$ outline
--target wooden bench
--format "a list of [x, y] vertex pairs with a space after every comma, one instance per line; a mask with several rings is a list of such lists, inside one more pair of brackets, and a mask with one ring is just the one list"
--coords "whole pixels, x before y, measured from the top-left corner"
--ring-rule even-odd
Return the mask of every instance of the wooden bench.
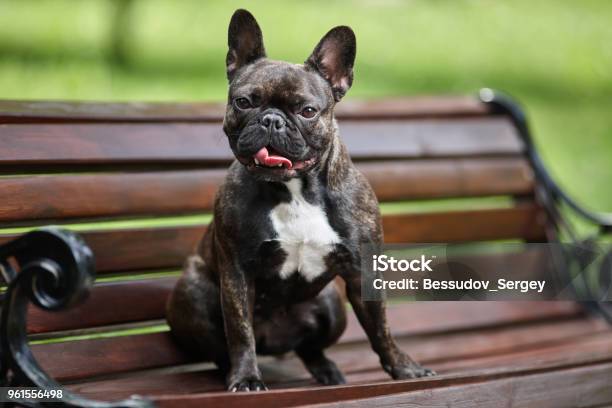
[[[453, 401], [465, 406], [499, 406], [513, 402], [515, 406], [599, 406], [612, 404], [612, 329], [585, 306], [572, 302], [434, 302], [392, 303], [387, 314], [399, 345], [440, 374], [432, 378], [392, 382], [382, 370], [353, 315], [346, 332], [329, 354], [347, 375], [347, 386], [317, 387], [295, 357], [261, 358], [260, 365], [270, 392], [233, 394], [225, 392], [223, 379], [210, 363], [192, 362], [173, 344], [164, 321], [165, 302], [183, 262], [205, 230], [217, 188], [232, 157], [221, 129], [224, 106], [213, 104], [118, 104], [4, 101], [0, 103], [0, 242], [5, 243], [36, 227], [54, 224], [78, 232], [94, 253], [97, 280], [85, 302], [55, 313], [30, 306], [27, 317], [27, 332], [34, 358], [47, 375], [82, 397], [114, 401], [137, 393], [161, 407], [246, 406], [294, 406], [316, 404], [438, 406]], [[555, 242], [568, 227], [558, 209], [563, 202], [608, 233], [612, 222], [608, 217], [583, 211], [550, 180], [533, 147], [521, 112], [511, 101], [485, 90], [480, 97], [442, 97], [343, 102], [336, 108], [342, 136], [355, 162], [372, 184], [383, 206], [386, 243], [461, 243], [481, 241]], [[22, 355], [8, 357], [18, 342], [19, 323], [22, 319], [15, 299], [3, 320], [3, 368], [13, 374], [15, 384], [34, 385], [15, 365], [32, 363]], [[0, 249], [0, 259], [17, 258], [3, 263], [19, 270], [25, 261], [23, 254], [40, 244], [32, 235], [25, 242]], [[402, 201], [419, 202], [418, 211], [405, 211], [411, 206], [387, 204]], [[74, 262], [87, 269], [83, 251]], [[26, 296], [13, 286], [13, 297]], [[146, 403], [136, 399], [130, 403], [137, 407]], [[87, 407], [87, 400], [71, 400]]]

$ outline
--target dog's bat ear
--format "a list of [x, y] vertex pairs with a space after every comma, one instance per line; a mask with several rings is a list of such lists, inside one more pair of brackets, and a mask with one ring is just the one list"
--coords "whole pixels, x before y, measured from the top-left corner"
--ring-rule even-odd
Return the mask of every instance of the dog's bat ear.
[[356, 54], [356, 40], [355, 35], [351, 28], [347, 26], [338, 26], [329, 31], [320, 41], [310, 56], [305, 63], [306, 66], [316, 70], [321, 75], [329, 82], [335, 100], [338, 101], [344, 96], [352, 84], [353, 78], [353, 67]]
[[234, 13], [231, 19], [228, 30], [228, 46], [229, 48], [226, 59], [227, 78], [231, 81], [234, 75], [238, 69], [259, 59], [266, 56], [261, 29], [252, 14], [246, 10], [242, 9], [238, 9]]

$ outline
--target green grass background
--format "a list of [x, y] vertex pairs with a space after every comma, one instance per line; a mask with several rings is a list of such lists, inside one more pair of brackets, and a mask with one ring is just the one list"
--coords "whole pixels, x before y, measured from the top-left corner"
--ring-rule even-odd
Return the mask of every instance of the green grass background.
[[[487, 0], [323, 1], [267, 1], [263, 2], [140, 0], [94, 0], [82, 1], [7, 0], [0, 2], [0, 98], [169, 101], [224, 100], [226, 91], [224, 68], [227, 24], [233, 10], [241, 6], [250, 9], [261, 23], [269, 57], [302, 62], [322, 35], [335, 24], [351, 25], [357, 34], [358, 48], [354, 86], [346, 98], [369, 98], [399, 95], [472, 93], [484, 86], [506, 90], [526, 105], [535, 133], [536, 141], [552, 174], [573, 195], [592, 209], [612, 210], [612, 2], [588, 0], [492, 1]], [[124, 28], [117, 28], [117, 9], [127, 3]]]

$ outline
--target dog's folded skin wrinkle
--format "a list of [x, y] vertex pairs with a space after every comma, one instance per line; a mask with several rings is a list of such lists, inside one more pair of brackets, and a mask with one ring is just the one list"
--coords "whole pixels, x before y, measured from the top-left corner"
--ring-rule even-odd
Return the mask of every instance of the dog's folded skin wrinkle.
[[340, 137], [333, 109], [352, 84], [355, 53], [355, 36], [350, 28], [341, 25], [327, 33], [303, 65], [267, 59], [260, 29], [252, 14], [238, 9], [231, 19], [228, 35], [227, 71], [230, 87], [223, 128], [236, 158], [216, 196], [213, 219], [194, 256], [190, 257], [168, 303], [167, 317], [175, 340], [197, 358], [214, 362], [226, 375], [228, 391], [257, 391], [266, 389], [257, 365], [256, 353], [278, 355], [294, 350], [314, 378], [321, 384], [342, 384], [346, 380], [337, 366], [325, 356], [324, 350], [338, 340], [347, 325], [345, 307], [334, 281], [338, 275], [346, 282], [347, 296], [385, 370], [395, 379], [434, 375], [431, 371], [420, 366], [396, 346], [387, 326], [384, 302], [365, 302], [361, 299], [360, 248], [364, 243], [381, 248], [383, 236], [377, 200], [366, 179], [354, 166]]

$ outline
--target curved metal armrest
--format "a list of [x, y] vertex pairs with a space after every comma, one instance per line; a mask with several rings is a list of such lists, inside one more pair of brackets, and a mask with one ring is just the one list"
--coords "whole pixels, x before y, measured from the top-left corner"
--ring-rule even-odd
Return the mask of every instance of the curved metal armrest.
[[508, 115], [512, 120], [518, 131], [520, 136], [525, 144], [528, 158], [533, 168], [536, 177], [540, 184], [553, 198], [556, 202], [563, 202], [584, 219], [598, 226], [602, 232], [612, 232], [612, 213], [603, 213], [587, 210], [566, 194], [552, 178], [546, 169], [536, 149], [532, 139], [525, 113], [517, 102], [510, 97], [500, 92], [486, 88], [479, 91], [479, 99], [484, 103], [490, 106], [493, 112], [498, 112]]
[[[95, 278], [94, 259], [90, 249], [78, 235], [58, 228], [44, 228], [26, 234], [0, 247], [0, 267], [3, 275], [8, 284], [8, 288], [3, 298], [0, 325], [0, 380], [3, 386], [20, 387], [37, 387], [43, 389], [62, 389], [61, 405], [73, 407], [109, 408], [122, 407], [153, 407], [150, 402], [137, 397], [114, 403], [91, 400], [83, 398], [64, 389], [44, 372], [35, 359], [28, 344], [27, 333], [27, 309], [30, 301], [42, 309], [53, 311], [73, 306], [86, 298]], [[31, 400], [14, 401], [16, 405], [29, 407], [58, 406], [58, 402], [42, 402]]]
[[[599, 228], [599, 233], [607, 233], [612, 232], [612, 214], [595, 212], [586, 209], [566, 194], [552, 178], [546, 169], [536, 149], [532, 139], [525, 113], [521, 108], [518, 103], [508, 96], [490, 89], [482, 89], [479, 94], [480, 101], [490, 106], [493, 112], [504, 114], [510, 117], [518, 131], [525, 145], [528, 159], [533, 169], [538, 185], [538, 197], [541, 203], [558, 224], [556, 228], [564, 227], [577, 248], [590, 248], [594, 243], [593, 239], [579, 239], [573, 227], [560, 216], [558, 206], [564, 203], [581, 217], [595, 225]], [[612, 325], [612, 303], [606, 302], [590, 302], [582, 302], [588, 309], [599, 312]], [[599, 274], [609, 280], [612, 273], [612, 252], [608, 252], [600, 267]], [[571, 263], [587, 264], [593, 259], [582, 259], [578, 253], [567, 254], [565, 269], [568, 274]], [[583, 289], [593, 295], [593, 293], [585, 280], [585, 274], [581, 274], [583, 281]]]

